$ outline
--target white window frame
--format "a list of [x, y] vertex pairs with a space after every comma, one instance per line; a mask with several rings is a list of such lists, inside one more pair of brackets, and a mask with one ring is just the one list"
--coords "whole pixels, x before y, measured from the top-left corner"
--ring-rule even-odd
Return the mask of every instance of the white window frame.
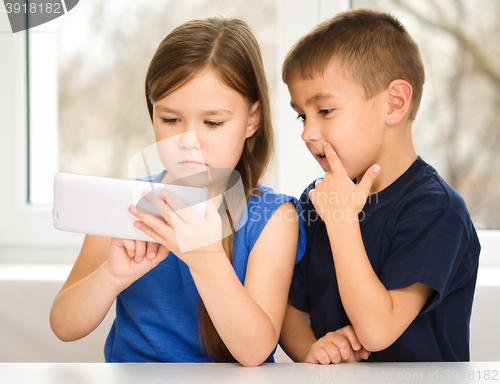
[[[27, 178], [27, 112], [26, 32], [11, 33], [7, 14], [0, 11], [0, 114], [0, 210], [2, 217], [0, 224], [0, 262], [35, 262], [40, 263], [65, 260], [69, 262], [81, 245], [84, 235], [58, 231], [53, 228], [51, 207], [27, 204], [28, 185]], [[297, 196], [316, 177], [320, 177], [322, 173], [320, 168], [305, 149], [300, 137], [300, 124], [290, 106], [287, 88], [277, 76], [277, 98], [274, 102], [276, 142], [276, 162], [274, 179], [278, 190]], [[287, 51], [298, 38], [318, 23], [340, 11], [348, 9], [350, 0], [277, 0], [278, 50], [276, 67], [281, 74], [281, 64]], [[479, 230], [479, 234], [482, 245], [481, 265], [500, 267], [500, 230]], [[45, 123], [43, 133], [51, 137], [51, 148], [46, 152], [54, 156], [46, 170], [52, 179], [54, 172], [54, 157], [57, 165], [57, 119], [51, 110], [41, 119], [42, 111], [31, 108], [32, 114], [38, 114], [35, 120], [31, 119], [31, 124]], [[311, 169], [310, 173], [294, 171], [305, 164]], [[51, 92], [52, 103], [57, 106], [57, 94]], [[36, 172], [37, 162], [31, 163], [31, 170]], [[54, 63], [54, 57], [46, 57]], [[53, 72], [51, 76], [58, 81]]]

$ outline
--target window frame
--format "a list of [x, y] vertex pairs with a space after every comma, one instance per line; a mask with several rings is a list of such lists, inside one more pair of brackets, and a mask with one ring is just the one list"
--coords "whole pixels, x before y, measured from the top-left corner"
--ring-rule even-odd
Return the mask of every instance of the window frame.
[[[0, 117], [1, 126], [0, 161], [4, 166], [0, 167], [1, 191], [0, 208], [3, 218], [0, 222], [0, 262], [32, 262], [71, 261], [66, 254], [80, 248], [84, 235], [58, 231], [52, 225], [52, 208], [48, 206], [36, 206], [27, 202], [29, 184], [27, 175], [28, 159], [28, 109], [26, 31], [11, 34], [7, 13], [0, 13], [0, 52], [6, 52], [0, 61]], [[305, 150], [296, 127], [299, 127], [295, 114], [289, 106], [289, 95], [286, 87], [277, 75], [277, 98], [274, 102], [275, 117], [276, 159], [274, 179], [278, 190], [297, 196], [314, 178], [322, 175], [321, 169]], [[350, 0], [316, 0], [312, 2], [305, 2], [301, 0], [277, 0], [278, 52], [276, 66], [279, 74], [284, 56], [295, 40], [315, 25], [334, 14], [350, 7]], [[500, 248], [500, 230], [477, 230], [482, 244], [481, 265], [500, 267], [500, 259], [497, 255]], [[311, 173], [298, 175], [293, 172], [299, 164], [310, 164]]]

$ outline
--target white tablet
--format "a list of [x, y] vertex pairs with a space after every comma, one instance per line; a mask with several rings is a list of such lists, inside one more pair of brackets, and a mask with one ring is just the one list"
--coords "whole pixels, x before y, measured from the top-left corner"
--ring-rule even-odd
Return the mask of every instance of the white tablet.
[[151, 237], [134, 227], [134, 222], [140, 220], [128, 211], [130, 205], [136, 205], [138, 210], [153, 215], [159, 214], [142, 196], [143, 191], [151, 191], [158, 196], [162, 188], [168, 189], [201, 215], [205, 216], [205, 203], [208, 195], [203, 189], [183, 186], [102, 177], [60, 172], [55, 175], [54, 182], [54, 196], [53, 219], [55, 228], [59, 230], [103, 236], [148, 241], [155, 241]]

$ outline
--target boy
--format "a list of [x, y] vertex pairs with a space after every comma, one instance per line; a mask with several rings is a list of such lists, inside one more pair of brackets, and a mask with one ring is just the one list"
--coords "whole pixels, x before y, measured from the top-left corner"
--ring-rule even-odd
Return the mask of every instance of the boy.
[[300, 39], [287, 55], [283, 68], [283, 79], [289, 89], [292, 106], [304, 123], [302, 138], [325, 172], [325, 176], [308, 187], [301, 198], [307, 235], [307, 249], [302, 261], [296, 265], [281, 340], [282, 347], [294, 360], [325, 364], [364, 359], [371, 361], [469, 361], [469, 323], [477, 273], [480, 245], [464, 201], [435, 171], [416, 154], [411, 138], [411, 127], [419, 106], [424, 82], [424, 70], [417, 45], [398, 21], [390, 15], [363, 9], [357, 9], [337, 15]]

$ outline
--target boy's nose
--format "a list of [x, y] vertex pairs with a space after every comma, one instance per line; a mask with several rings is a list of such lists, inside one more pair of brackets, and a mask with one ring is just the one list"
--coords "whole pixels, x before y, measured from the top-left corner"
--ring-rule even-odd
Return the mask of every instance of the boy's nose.
[[313, 142], [318, 141], [321, 139], [321, 135], [318, 129], [310, 122], [306, 120], [304, 123], [304, 128], [301, 136], [303, 141], [308, 142]]

